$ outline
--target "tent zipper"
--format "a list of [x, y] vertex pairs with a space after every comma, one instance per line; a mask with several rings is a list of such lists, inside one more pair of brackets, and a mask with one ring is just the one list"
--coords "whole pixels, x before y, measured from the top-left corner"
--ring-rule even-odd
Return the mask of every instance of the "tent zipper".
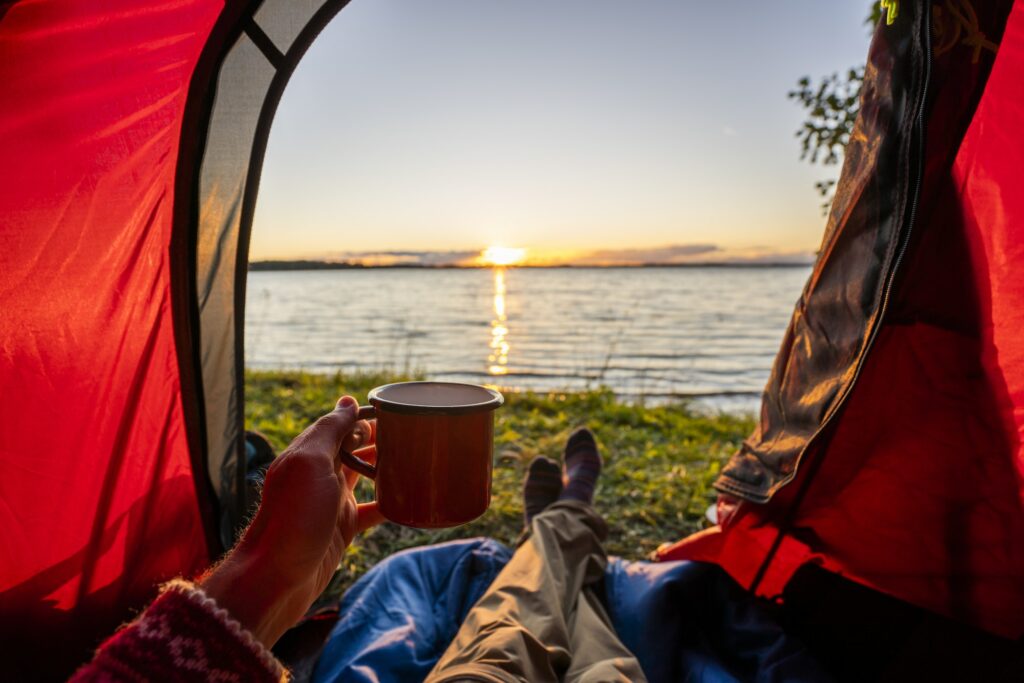
[[[929, 2], [923, 2], [923, 27], [922, 36], [924, 45], [921, 86], [912, 134], [912, 145], [916, 142], [915, 167], [909, 185], [913, 187], [909, 209], [903, 228], [899, 246], [888, 273], [875, 324], [866, 343], [852, 379], [825, 419], [801, 450], [788, 481], [796, 479], [800, 464], [810, 448], [833, 421], [850, 396], [862, 372], [866, 359], [874, 345], [889, 305], [896, 277], [906, 253], [917, 216], [918, 205], [923, 182], [925, 139], [925, 109], [930, 81], [932, 61], [931, 9]], [[796, 493], [776, 536], [749, 588], [750, 593], [756, 591], [782, 541], [791, 525], [821, 461], [820, 457], [809, 465], [810, 470]]]
[[[924, 69], [922, 89], [918, 106], [916, 127], [917, 139], [916, 171], [914, 181], [914, 190], [904, 236], [891, 270], [879, 314], [878, 323], [874, 329], [866, 351], [870, 350], [888, 307], [896, 276], [909, 245], [910, 236], [915, 224], [923, 181], [925, 149], [925, 109], [930, 78], [932, 57], [930, 12], [925, 18], [924, 44]], [[851, 383], [851, 388], [860, 373], [861, 363]]]

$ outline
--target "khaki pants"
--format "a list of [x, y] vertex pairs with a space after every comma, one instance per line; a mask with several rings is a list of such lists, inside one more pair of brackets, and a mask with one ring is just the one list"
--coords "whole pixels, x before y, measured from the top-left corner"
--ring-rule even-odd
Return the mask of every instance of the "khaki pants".
[[551, 683], [647, 682], [637, 660], [618, 639], [607, 614], [591, 587], [602, 579], [607, 561], [601, 543], [608, 533], [605, 523], [589, 505], [574, 501], [559, 501], [534, 518], [528, 533], [511, 560], [468, 614], [455, 638], [426, 680], [432, 683], [462, 681]]

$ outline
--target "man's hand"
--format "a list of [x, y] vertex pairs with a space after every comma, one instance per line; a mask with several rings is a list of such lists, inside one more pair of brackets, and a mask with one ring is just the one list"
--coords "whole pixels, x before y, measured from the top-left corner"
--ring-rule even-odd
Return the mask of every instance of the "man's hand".
[[358, 403], [348, 395], [339, 400], [335, 409], [300, 434], [268, 469], [259, 510], [238, 544], [200, 584], [204, 591], [268, 647], [301, 618], [329, 582], [346, 548], [358, 533], [384, 520], [373, 503], [357, 505], [352, 491], [359, 475], [341, 466], [338, 454], [341, 448], [351, 451], [363, 446], [356, 454], [366, 461], [375, 462], [374, 429], [370, 423], [357, 420]]

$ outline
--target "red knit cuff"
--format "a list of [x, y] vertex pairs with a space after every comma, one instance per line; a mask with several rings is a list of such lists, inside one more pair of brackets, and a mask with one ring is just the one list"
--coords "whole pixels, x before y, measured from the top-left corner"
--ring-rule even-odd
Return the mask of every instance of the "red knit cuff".
[[161, 594], [140, 617], [110, 638], [101, 646], [92, 662], [77, 673], [72, 680], [78, 683], [89, 681], [152, 680], [189, 682], [196, 681], [256, 681], [272, 683], [288, 680], [287, 672], [269, 651], [212, 599], [191, 583], [177, 578], [165, 585]]

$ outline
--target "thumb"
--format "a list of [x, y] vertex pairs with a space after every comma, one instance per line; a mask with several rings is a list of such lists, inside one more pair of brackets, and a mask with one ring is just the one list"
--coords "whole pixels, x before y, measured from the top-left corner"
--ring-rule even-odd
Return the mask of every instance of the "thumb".
[[333, 411], [321, 417], [302, 433], [296, 441], [300, 443], [304, 449], [329, 456], [333, 459], [337, 453], [346, 437], [352, 432], [357, 420], [358, 403], [352, 396], [343, 396], [337, 403]]

